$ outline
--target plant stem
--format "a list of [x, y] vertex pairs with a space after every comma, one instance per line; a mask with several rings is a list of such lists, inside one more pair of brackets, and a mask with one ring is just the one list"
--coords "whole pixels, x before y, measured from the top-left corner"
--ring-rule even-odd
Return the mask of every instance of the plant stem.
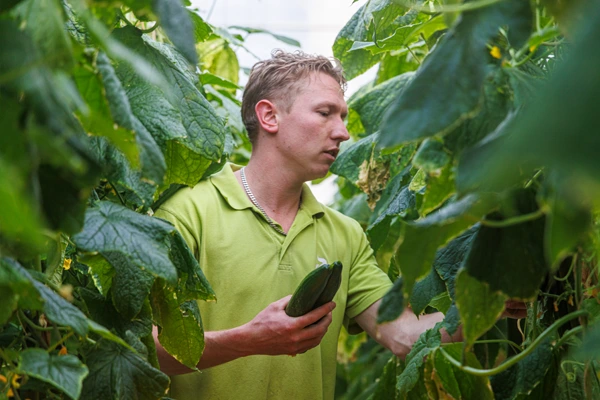
[[527, 214], [525, 214], [503, 220], [499, 221], [491, 220], [482, 220], [480, 221], [482, 225], [490, 227], [499, 228], [506, 227], [534, 220], [539, 218], [545, 215], [545, 210], [541, 208], [534, 212]]
[[580, 303], [582, 300], [582, 271], [583, 265], [580, 259], [576, 261], [579, 261], [575, 263], [574, 277], [575, 293], [575, 304], [577, 309], [581, 308], [580, 307]]
[[50, 352], [56, 349], [59, 345], [63, 343], [74, 334], [74, 331], [71, 331], [64, 336], [58, 341], [46, 350], [49, 352]]
[[557, 281], [564, 281], [568, 278], [572, 271], [576, 262], [577, 258], [577, 254], [576, 254], [574, 255], [573, 255], [571, 264], [570, 265], [569, 269], [565, 276], [560, 278], [556, 276], [554, 276], [554, 279]]
[[413, 52], [411, 48], [407, 45], [408, 46], [405, 46], [410, 53], [417, 62], [419, 65], [420, 67], [421, 63], [421, 62], [416, 56]]
[[475, 344], [479, 344], [496, 343], [505, 343], [511, 345], [512, 347], [522, 351], [522, 347], [516, 343], [507, 339], [491, 339], [487, 340], [481, 340], [475, 341], [474, 345]]
[[556, 343], [554, 347], [559, 347], [563, 345], [570, 337], [583, 331], [584, 327], [582, 326], [578, 326], [574, 328], [565, 333]]
[[151, 28], [145, 29], [141, 29], [140, 31], [145, 34], [150, 33], [157, 29], [159, 27], [159, 23], [157, 21]]
[[109, 180], [108, 181], [108, 182], [114, 190], [123, 206], [126, 206], [126, 204], [123, 198], [119, 192], [117, 187]]
[[549, 327], [528, 347], [520, 353], [497, 367], [490, 369], [481, 369], [465, 366], [448, 354], [444, 349], [440, 347], [440, 350], [446, 359], [453, 365], [463, 371], [478, 376], [491, 376], [502, 372], [510, 368], [533, 352], [533, 350], [537, 347], [552, 333], [567, 322], [573, 319], [588, 315], [588, 311], [583, 310], [579, 310], [565, 316], [557, 320]]
[[117, 12], [120, 19], [126, 23], [127, 25], [135, 27], [135, 25], [128, 20], [121, 9], [119, 8], [117, 8]]

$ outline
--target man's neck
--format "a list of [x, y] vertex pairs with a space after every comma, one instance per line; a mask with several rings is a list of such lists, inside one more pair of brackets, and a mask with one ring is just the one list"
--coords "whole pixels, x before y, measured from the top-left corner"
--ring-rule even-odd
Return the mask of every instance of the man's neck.
[[[247, 184], [251, 192], [254, 196], [259, 204], [271, 219], [280, 224], [286, 232], [289, 230], [300, 206], [303, 181], [295, 176], [294, 172], [279, 165], [272, 165], [267, 161], [259, 160], [255, 158], [251, 158], [244, 170]], [[240, 170], [235, 173], [239, 183], [242, 185]]]

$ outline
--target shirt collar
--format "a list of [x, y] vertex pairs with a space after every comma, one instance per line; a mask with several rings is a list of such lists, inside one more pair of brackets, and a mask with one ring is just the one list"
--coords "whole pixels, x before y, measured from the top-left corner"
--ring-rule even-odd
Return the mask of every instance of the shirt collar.
[[[227, 163], [220, 172], [210, 177], [211, 182], [217, 189], [228, 204], [234, 209], [241, 210], [254, 207], [245, 192], [238, 182], [233, 172], [241, 169], [241, 166], [231, 163]], [[324, 214], [324, 206], [318, 202], [306, 182], [302, 189], [302, 199], [301, 210], [305, 210], [315, 218], [321, 218]]]

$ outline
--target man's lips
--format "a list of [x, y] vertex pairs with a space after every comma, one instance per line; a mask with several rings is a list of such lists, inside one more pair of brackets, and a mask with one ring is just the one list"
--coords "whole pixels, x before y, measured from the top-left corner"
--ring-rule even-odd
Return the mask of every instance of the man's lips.
[[333, 149], [326, 150], [325, 153], [328, 154], [334, 158], [332, 159], [336, 159], [336, 158], [339, 152], [339, 149], [337, 148], [331, 148]]

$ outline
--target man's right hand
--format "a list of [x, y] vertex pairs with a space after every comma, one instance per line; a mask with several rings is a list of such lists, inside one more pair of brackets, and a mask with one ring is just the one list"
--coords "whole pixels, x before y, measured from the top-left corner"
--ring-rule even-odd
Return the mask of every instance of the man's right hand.
[[[249, 322], [239, 327], [221, 331], [205, 331], [205, 350], [196, 368], [204, 369], [226, 363], [242, 357], [254, 355], [294, 355], [306, 352], [320, 343], [332, 321], [332, 311], [335, 307], [335, 303], [330, 302], [300, 317], [289, 317], [284, 311], [292, 296], [287, 296], [267, 306]], [[161, 370], [170, 376], [175, 375], [189, 373], [190, 369], [181, 364], [164, 350], [157, 339], [158, 332], [155, 327], [153, 331]]]
[[285, 308], [291, 299], [291, 295], [270, 304], [253, 319], [242, 327], [247, 334], [251, 341], [251, 350], [254, 354], [277, 355], [285, 354], [292, 355], [303, 353], [315, 347], [320, 343], [332, 321], [332, 311], [336, 306], [334, 302], [330, 302], [300, 317], [290, 317], [285, 312]]

